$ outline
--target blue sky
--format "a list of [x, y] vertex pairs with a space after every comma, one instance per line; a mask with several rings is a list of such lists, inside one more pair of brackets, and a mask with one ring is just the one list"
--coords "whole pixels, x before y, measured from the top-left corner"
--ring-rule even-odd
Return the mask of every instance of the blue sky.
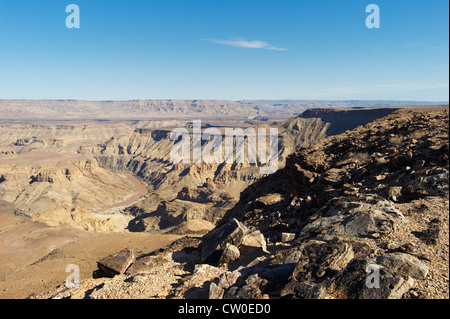
[[[414, 0], [149, 0], [0, 0], [0, 99], [86, 99], [90, 100], [171, 99], [379, 99], [448, 101], [449, 89], [449, 0], [418, 1]], [[380, 29], [367, 29], [365, 22], [367, 15], [364, 8], [372, 2], [380, 7]], [[66, 6], [72, 3], [80, 7], [80, 29], [66, 28]]]

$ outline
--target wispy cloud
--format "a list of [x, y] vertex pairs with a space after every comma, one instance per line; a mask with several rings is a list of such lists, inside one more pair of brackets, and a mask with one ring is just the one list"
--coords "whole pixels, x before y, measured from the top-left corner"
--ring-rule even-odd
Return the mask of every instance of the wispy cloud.
[[263, 41], [255, 40], [251, 41], [243, 39], [226, 40], [220, 39], [204, 39], [202, 40], [214, 43], [242, 48], [259, 49], [273, 50], [280, 51], [285, 51], [288, 49], [284, 48], [279, 48], [272, 45], [268, 43]]

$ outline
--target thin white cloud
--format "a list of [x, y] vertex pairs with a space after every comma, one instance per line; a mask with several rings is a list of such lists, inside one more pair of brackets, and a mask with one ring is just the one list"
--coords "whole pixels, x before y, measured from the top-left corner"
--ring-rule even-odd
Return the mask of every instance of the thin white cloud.
[[230, 40], [216, 39], [204, 39], [202, 40], [214, 43], [242, 48], [259, 49], [274, 50], [281, 51], [285, 51], [288, 49], [284, 48], [279, 48], [272, 45], [266, 42], [262, 41], [255, 40], [251, 41], [243, 39]]

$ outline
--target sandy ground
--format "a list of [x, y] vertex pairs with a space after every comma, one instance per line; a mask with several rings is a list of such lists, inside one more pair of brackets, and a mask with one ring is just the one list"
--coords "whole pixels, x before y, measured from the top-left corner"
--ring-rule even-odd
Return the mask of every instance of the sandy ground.
[[70, 264], [76, 264], [80, 269], [80, 281], [92, 278], [93, 271], [97, 269], [96, 261], [108, 255], [119, 251], [125, 248], [135, 249], [137, 256], [151, 252], [169, 244], [181, 236], [173, 235], [160, 235], [144, 233], [90, 233], [76, 229], [64, 227], [51, 227], [27, 220], [21, 216], [15, 216], [11, 206], [1, 200], [0, 205], [0, 298], [26, 298], [32, 294], [53, 289], [64, 282], [70, 273], [66, 273], [66, 267]]
[[33, 151], [17, 155], [0, 158], [0, 164], [3, 165], [8, 164], [21, 166], [19, 165], [30, 165], [32, 162], [34, 165], [47, 163], [50, 162], [63, 162], [75, 159], [87, 159], [91, 157], [84, 155], [74, 155], [62, 153], [52, 152]]

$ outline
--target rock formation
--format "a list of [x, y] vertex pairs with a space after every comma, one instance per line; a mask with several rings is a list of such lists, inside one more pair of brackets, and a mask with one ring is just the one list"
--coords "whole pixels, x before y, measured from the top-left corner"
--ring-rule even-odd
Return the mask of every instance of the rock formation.
[[134, 195], [135, 185], [127, 176], [107, 171], [99, 167], [97, 162], [94, 158], [86, 156], [74, 156], [57, 153], [48, 153], [31, 152], [21, 155], [16, 155], [0, 160], [0, 169], [2, 173], [2, 180], [0, 184], [0, 197], [9, 202], [14, 203], [16, 209], [15, 213], [24, 215], [33, 220], [39, 221], [51, 226], [70, 226], [92, 231], [122, 231], [128, 222], [127, 216], [102, 214], [96, 214], [96, 211], [113, 204], [122, 202]]

